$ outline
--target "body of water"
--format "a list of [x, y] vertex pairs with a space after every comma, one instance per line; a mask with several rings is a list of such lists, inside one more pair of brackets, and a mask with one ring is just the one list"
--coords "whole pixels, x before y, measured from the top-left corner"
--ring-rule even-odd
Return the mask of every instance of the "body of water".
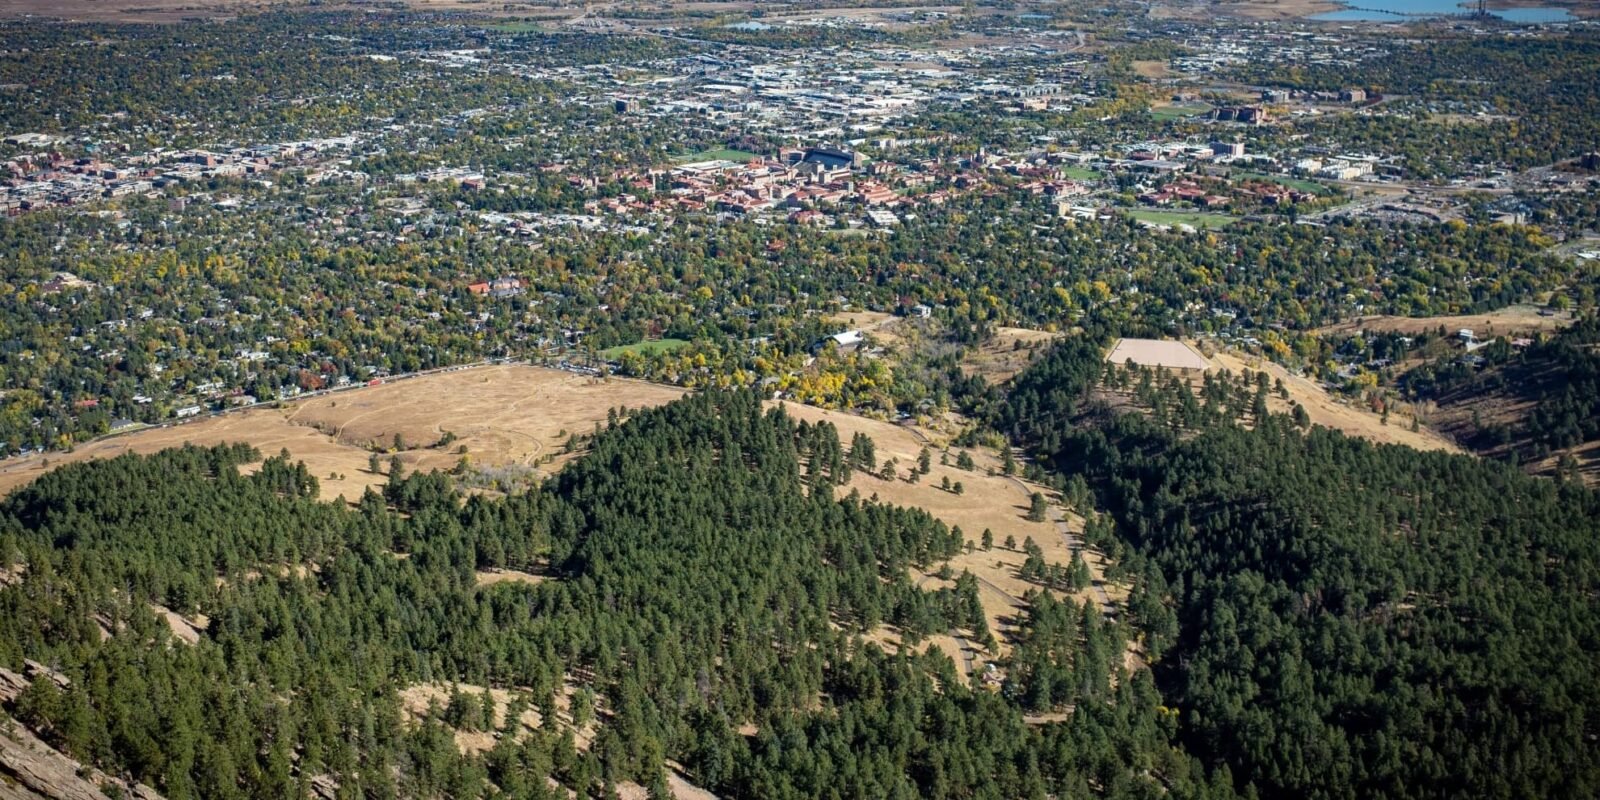
[[[1405, 22], [1414, 19], [1450, 15], [1464, 15], [1473, 11], [1473, 6], [1465, 6], [1458, 0], [1347, 0], [1351, 8], [1315, 15], [1310, 19], [1324, 21], [1354, 21]], [[1552, 7], [1490, 9], [1490, 14], [1508, 21], [1522, 23], [1541, 23], [1569, 21], [1575, 19], [1566, 9]]]

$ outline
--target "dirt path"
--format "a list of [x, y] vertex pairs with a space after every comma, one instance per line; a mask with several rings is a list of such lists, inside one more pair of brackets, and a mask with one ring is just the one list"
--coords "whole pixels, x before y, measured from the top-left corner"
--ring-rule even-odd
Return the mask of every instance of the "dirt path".
[[[1108, 619], [1114, 619], [1116, 607], [1103, 586], [1105, 582], [1103, 569], [1097, 569], [1089, 556], [1089, 551], [1079, 535], [1071, 531], [1066, 516], [1066, 511], [1058, 505], [1053, 504], [1048, 507], [1048, 518], [1065, 540], [1071, 553], [1082, 557], [1090, 568], [1092, 590], [1101, 608], [1102, 614]], [[1050, 491], [1045, 487], [1034, 485], [1014, 476], [1008, 476], [1016, 485], [1031, 493], [1035, 492], [1044, 493]], [[1014, 450], [1014, 457], [1019, 463], [1028, 457], [1021, 451]]]
[[[962, 635], [957, 628], [952, 627], [947, 632], [948, 636], [956, 642], [959, 658], [957, 665], [969, 681], [976, 673], [976, 657], [977, 649], [973, 642]], [[920, 590], [931, 580], [938, 580], [933, 574], [924, 574], [917, 583]], [[1003, 590], [997, 590], [1004, 594]]]
[[[1050, 520], [1054, 523], [1074, 554], [1084, 558], [1086, 564], [1089, 563], [1086, 546], [1080, 536], [1069, 529], [1064, 510], [1058, 506], [1051, 505], [1048, 512]], [[1103, 571], [1100, 575], [1091, 574], [1091, 590], [1100, 605], [1102, 615], [1109, 620], [1115, 618], [1116, 608], [1104, 587]]]

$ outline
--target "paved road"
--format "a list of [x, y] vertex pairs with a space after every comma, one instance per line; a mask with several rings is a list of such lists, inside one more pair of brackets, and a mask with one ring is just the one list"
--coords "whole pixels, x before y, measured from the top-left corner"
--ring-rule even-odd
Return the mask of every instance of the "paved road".
[[981, 584], [998, 593], [1008, 601], [1014, 605], [1021, 607], [1026, 607], [1027, 603], [1023, 600], [1011, 594], [991, 581], [978, 575], [974, 574], [973, 577]]
[[[975, 664], [977, 648], [971, 641], [962, 635], [957, 629], [952, 627], [947, 632], [957, 643], [960, 654], [965, 665], [964, 669], [969, 681], [976, 675], [976, 664]], [[919, 590], [930, 580], [935, 577], [930, 574], [925, 574], [918, 582]]]
[[[1085, 551], [1086, 547], [1079, 535], [1070, 531], [1065, 516], [1065, 511], [1057, 506], [1051, 506], [1049, 512], [1051, 521], [1055, 523], [1058, 530], [1064, 538], [1070, 550], [1075, 553], [1081, 554]], [[1101, 580], [1091, 580], [1091, 589], [1101, 607], [1102, 614], [1109, 618], [1115, 616], [1116, 608], [1105, 590]]]

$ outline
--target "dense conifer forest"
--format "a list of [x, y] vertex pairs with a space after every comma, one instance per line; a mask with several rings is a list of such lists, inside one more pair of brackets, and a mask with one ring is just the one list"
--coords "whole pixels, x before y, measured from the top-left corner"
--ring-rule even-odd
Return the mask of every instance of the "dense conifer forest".
[[[1207, 377], [1195, 393], [1162, 376], [1105, 369], [1093, 340], [1062, 345], [1022, 378], [996, 419], [1070, 480], [1086, 484], [1115, 520], [1116, 535], [1102, 541], [1138, 580], [1133, 606], [1165, 701], [1183, 711], [1180, 738], [1190, 751], [1270, 797], [1593, 797], [1600, 788], [1600, 498], [1576, 483], [1530, 478], [1503, 464], [1371, 443], [1265, 412], [1266, 380]], [[1109, 414], [1119, 394], [1135, 398], [1142, 413]]]

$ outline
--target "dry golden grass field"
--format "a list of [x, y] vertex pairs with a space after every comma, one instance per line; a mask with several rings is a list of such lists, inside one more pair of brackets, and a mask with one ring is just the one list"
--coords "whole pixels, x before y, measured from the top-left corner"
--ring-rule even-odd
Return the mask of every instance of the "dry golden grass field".
[[1414, 318], [1389, 316], [1374, 316], [1362, 317], [1317, 329], [1319, 335], [1354, 333], [1360, 331], [1381, 331], [1411, 334], [1436, 331], [1441, 327], [1451, 336], [1461, 329], [1471, 329], [1480, 338], [1501, 335], [1554, 332], [1571, 324], [1570, 314], [1561, 313], [1551, 316], [1541, 316], [1535, 306], [1512, 306], [1493, 312], [1481, 314]]
[[[1281, 379], [1291, 399], [1304, 407], [1312, 423], [1380, 443], [1401, 444], [1421, 450], [1440, 450], [1456, 453], [1466, 452], [1451, 440], [1423, 425], [1415, 431], [1410, 430], [1411, 417], [1403, 413], [1391, 413], [1389, 424], [1384, 424], [1380, 415], [1358, 405], [1342, 402], [1313, 381], [1291, 374], [1280, 365], [1258, 357], [1222, 352], [1214, 355], [1210, 359], [1214, 366], [1237, 374], [1246, 369], [1256, 372], [1265, 371], [1275, 379]], [[1269, 409], [1278, 413], [1287, 413], [1291, 410], [1288, 402], [1281, 400], [1275, 393], [1268, 396]]]
[[1136, 74], [1145, 78], [1155, 80], [1174, 76], [1174, 74], [1165, 60], [1135, 60], [1130, 64]]
[[[0, 19], [35, 17], [76, 22], [169, 24], [202, 20], [224, 20], [252, 14], [309, 8], [313, 5], [309, 0], [0, 0]], [[558, 21], [579, 16], [583, 12], [575, 7], [553, 8], [549, 5], [509, 0], [407, 0], [402, 5], [419, 10], [468, 12], [484, 16], [552, 19]], [[374, 6], [331, 2], [318, 5], [319, 10], [342, 9], [369, 14]]]
[[[624, 405], [635, 408], [664, 404], [683, 395], [682, 389], [625, 379], [597, 379], [544, 368], [510, 365], [464, 369], [324, 395], [275, 409], [262, 408], [103, 439], [67, 452], [0, 461], [0, 495], [64, 463], [112, 457], [128, 452], [150, 453], [188, 443], [202, 445], [247, 441], [269, 456], [285, 448], [320, 480], [322, 498], [356, 501], [368, 486], [382, 486], [386, 476], [368, 471], [369, 443], [385, 451], [379, 456], [386, 468], [395, 434], [402, 435], [406, 449], [397, 453], [408, 470], [450, 469], [458, 463], [462, 446], [475, 466], [535, 469], [546, 456], [557, 456], [550, 470], [562, 463], [559, 454], [568, 434], [590, 432], [596, 422], [605, 422], [608, 409]], [[447, 430], [457, 439], [446, 446], [434, 447]]]
[[961, 362], [961, 369], [965, 375], [980, 375], [991, 384], [1004, 384], [1027, 367], [1036, 356], [1048, 348], [1048, 344], [1065, 334], [1022, 328], [1001, 327], [994, 330], [994, 336], [966, 355]]

